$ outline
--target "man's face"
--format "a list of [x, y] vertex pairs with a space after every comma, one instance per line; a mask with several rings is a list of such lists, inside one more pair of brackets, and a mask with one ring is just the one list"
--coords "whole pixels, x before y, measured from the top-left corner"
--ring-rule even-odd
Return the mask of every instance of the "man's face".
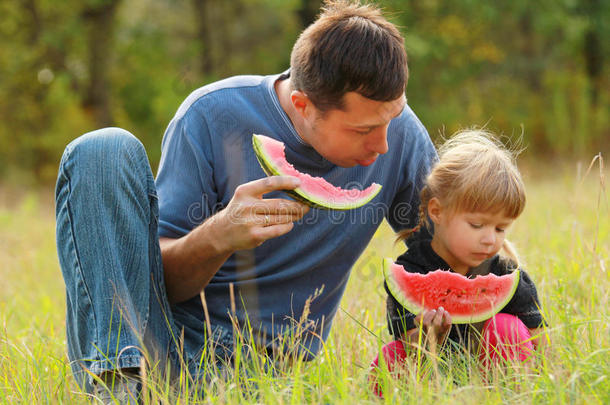
[[394, 100], [384, 102], [371, 100], [355, 92], [349, 92], [344, 95], [344, 106], [343, 110], [333, 109], [323, 113], [312, 106], [312, 111], [305, 119], [305, 127], [301, 135], [318, 153], [331, 162], [342, 167], [352, 167], [358, 165], [367, 166], [372, 164], [380, 154], [388, 152], [387, 131], [390, 121], [401, 114], [406, 104], [406, 99], [404, 95]]

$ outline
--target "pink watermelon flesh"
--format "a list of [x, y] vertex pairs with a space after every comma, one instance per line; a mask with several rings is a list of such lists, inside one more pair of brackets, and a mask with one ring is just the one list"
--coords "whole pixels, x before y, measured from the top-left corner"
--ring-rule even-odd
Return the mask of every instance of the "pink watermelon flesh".
[[253, 135], [253, 141], [254, 149], [261, 165], [268, 174], [292, 176], [300, 179], [301, 185], [294, 192], [300, 197], [318, 207], [336, 209], [351, 209], [359, 207], [367, 203], [378, 194], [381, 188], [379, 184], [373, 183], [364, 190], [352, 189], [345, 189], [332, 185], [323, 178], [315, 177], [297, 170], [286, 159], [283, 142], [261, 135]]
[[384, 259], [384, 274], [388, 287], [392, 294], [406, 309], [415, 314], [419, 314], [425, 309], [436, 309], [441, 306], [451, 314], [453, 324], [479, 322], [490, 318], [506, 306], [515, 293], [519, 280], [519, 269], [507, 275], [499, 276], [491, 274], [470, 279], [457, 273], [441, 270], [434, 271], [427, 274], [411, 273], [389, 259]]

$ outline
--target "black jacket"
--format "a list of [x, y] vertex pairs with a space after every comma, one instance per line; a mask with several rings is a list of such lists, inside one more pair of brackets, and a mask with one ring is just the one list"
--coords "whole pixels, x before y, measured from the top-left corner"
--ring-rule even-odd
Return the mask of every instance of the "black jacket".
[[[544, 324], [540, 311], [540, 307], [536, 287], [527, 273], [521, 269], [521, 274], [517, 289], [512, 299], [500, 312], [515, 315], [529, 328], [536, 328]], [[396, 263], [401, 265], [409, 272], [425, 274], [439, 269], [450, 270], [449, 265], [439, 256], [435, 253], [431, 246], [431, 239], [409, 240], [408, 250], [397, 259]], [[389, 332], [397, 339], [403, 336], [405, 332], [416, 327], [414, 321], [415, 315], [404, 308], [392, 295], [384, 282], [387, 295], [387, 311]], [[514, 262], [496, 255], [475, 268], [471, 268], [466, 276], [471, 277], [478, 275], [494, 274], [499, 276], [511, 273], [517, 267]], [[449, 338], [457, 343], [468, 344], [468, 338], [473, 326], [480, 332], [483, 322], [475, 324], [468, 324], [452, 325]]]

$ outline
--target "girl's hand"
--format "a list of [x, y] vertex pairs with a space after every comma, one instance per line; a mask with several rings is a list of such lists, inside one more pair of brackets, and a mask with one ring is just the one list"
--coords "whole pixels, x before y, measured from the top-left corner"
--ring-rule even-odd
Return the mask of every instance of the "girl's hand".
[[439, 344], [443, 343], [449, 333], [452, 323], [451, 315], [442, 307], [435, 310], [426, 310], [415, 317], [414, 321], [418, 328], [421, 326], [428, 339], [434, 341], [434, 343]]

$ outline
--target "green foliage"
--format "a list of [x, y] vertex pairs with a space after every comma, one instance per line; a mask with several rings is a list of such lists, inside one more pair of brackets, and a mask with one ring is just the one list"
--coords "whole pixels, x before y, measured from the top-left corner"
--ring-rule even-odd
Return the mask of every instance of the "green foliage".
[[[410, 56], [411, 79], [407, 91], [410, 102], [432, 135], [442, 132], [449, 134], [460, 128], [475, 125], [485, 125], [495, 131], [509, 135], [522, 132], [531, 152], [582, 156], [583, 152], [606, 151], [610, 134], [608, 113], [610, 105], [607, 56], [610, 52], [606, 42], [598, 50], [604, 75], [593, 77], [587, 74], [583, 51], [587, 45], [585, 33], [593, 27], [599, 38], [604, 38], [608, 30], [595, 22], [601, 15], [610, 16], [610, 7], [601, 4], [594, 10], [583, 11], [579, 1], [561, 2], [547, 0], [533, 3], [528, 1], [494, 2], [467, 1], [448, 3], [431, 1], [421, 2], [387, 2], [389, 7], [397, 13], [395, 22], [405, 27], [406, 46]], [[591, 93], [595, 91], [597, 95], [595, 101]]]
[[[31, 180], [53, 182], [61, 152], [68, 142], [82, 133], [106, 125], [122, 126], [144, 141], [154, 169], [159, 159], [162, 133], [182, 100], [197, 87], [232, 74], [272, 74], [288, 68], [291, 46], [320, 0], [196, 0], [177, 2], [168, 0], [0, 1], [0, 131], [0, 178], [11, 179], [17, 172], [30, 173]], [[404, 33], [411, 72], [407, 93], [409, 102], [433, 137], [473, 125], [485, 125], [492, 130], [509, 135], [522, 133], [531, 154], [576, 155], [600, 151], [607, 152], [610, 135], [610, 44], [604, 39], [610, 37], [610, 2], [599, 0], [516, 0], [508, 2], [413, 0], [379, 0], [380, 4]], [[104, 18], [103, 11], [115, 5], [117, 10]], [[96, 57], [105, 64], [90, 62]], [[92, 35], [98, 29], [103, 35]]]

